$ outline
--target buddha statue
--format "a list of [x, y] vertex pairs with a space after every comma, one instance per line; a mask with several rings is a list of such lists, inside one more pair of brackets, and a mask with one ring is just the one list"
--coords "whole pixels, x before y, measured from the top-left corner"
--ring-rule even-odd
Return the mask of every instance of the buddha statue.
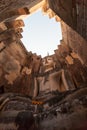
[[[56, 64], [54, 61], [53, 57], [52, 56], [48, 56], [42, 59], [42, 65], [40, 69], [40, 73], [41, 73], [43, 74], [39, 76], [34, 78], [34, 90], [33, 97], [35, 97], [41, 94], [42, 93], [46, 94], [45, 93], [56, 91], [61, 92], [63, 92], [69, 90], [69, 82], [72, 80], [68, 77], [70, 81], [68, 82], [67, 76], [66, 76], [67, 74], [65, 70], [63, 69], [57, 70], [56, 72], [55, 68]], [[72, 87], [73, 89], [73, 84]]]

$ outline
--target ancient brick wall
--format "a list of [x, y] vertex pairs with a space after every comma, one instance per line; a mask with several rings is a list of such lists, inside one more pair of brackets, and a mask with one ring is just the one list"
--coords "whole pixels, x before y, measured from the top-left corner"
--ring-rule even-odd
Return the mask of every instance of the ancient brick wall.
[[85, 0], [65, 0], [67, 1], [62, 0], [58, 0], [52, 1], [54, 0], [48, 0], [50, 8], [60, 17], [63, 21], [74, 29], [83, 37], [87, 40], [87, 1]]
[[66, 45], [67, 44], [72, 50], [73, 51], [77, 53], [79, 58], [83, 65], [84, 63], [86, 66], [87, 62], [87, 57], [86, 52], [87, 48], [87, 44], [86, 40], [85, 40], [75, 31], [65, 23], [63, 21], [61, 22], [62, 30], [63, 39]]

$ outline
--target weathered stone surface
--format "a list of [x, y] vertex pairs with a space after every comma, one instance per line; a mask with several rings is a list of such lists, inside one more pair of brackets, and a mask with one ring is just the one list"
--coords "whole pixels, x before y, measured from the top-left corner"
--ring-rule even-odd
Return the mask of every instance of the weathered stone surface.
[[[1, 20], [0, 27], [0, 129], [7, 130], [7, 126], [11, 130], [28, 130], [26, 129], [35, 130], [37, 128], [40, 130], [65, 130], [63, 129], [69, 130], [76, 129], [80, 130], [87, 129], [87, 116], [86, 118], [87, 112], [87, 91], [86, 87], [87, 81], [87, 30], [86, 22], [87, 20], [86, 16], [87, 12], [87, 4], [86, 0], [65, 0], [67, 1], [61, 0], [48, 0], [44, 2], [41, 6], [43, 7], [43, 12], [48, 14], [50, 18], [55, 17], [55, 20], [61, 22], [62, 31], [63, 39], [59, 42], [61, 43], [55, 51], [54, 50], [55, 54], [53, 55], [42, 58], [36, 54], [32, 54], [32, 52], [27, 52], [20, 39], [22, 30], [21, 27], [25, 26], [24, 25], [23, 19], [20, 15], [26, 15], [33, 11], [32, 7], [43, 0], [0, 0], [0, 22]], [[39, 5], [34, 9], [36, 10]], [[11, 94], [7, 94], [8, 91]], [[17, 95], [13, 93], [19, 93]], [[9, 124], [6, 123], [9, 121]]]
[[62, 21], [61, 23], [62, 29], [63, 39], [65, 43], [66, 44], [76, 53], [77, 53], [80, 58], [81, 62], [84, 62], [82, 63], [86, 65], [86, 60], [87, 62], [86, 56], [87, 58], [86, 54], [87, 46], [87, 41], [85, 40], [76, 32], [66, 24]]
[[48, 0], [50, 8], [60, 17], [63, 21], [77, 31], [81, 36], [85, 38], [86, 41], [87, 39], [87, 23], [86, 25], [87, 17], [87, 6], [86, 2], [87, 4], [86, 0], [80, 0], [80, 2], [77, 0], [65, 0], [67, 1], [62, 0], [58, 0], [52, 1], [53, 0]]
[[5, 22], [5, 24], [7, 27], [8, 28], [19, 28], [24, 26], [24, 24], [23, 20], [11, 20], [13, 21], [9, 21]]
[[[74, 127], [75, 130], [85, 130], [87, 127], [87, 115], [86, 117], [87, 111], [87, 88], [83, 88], [78, 90], [66, 93], [64, 97], [64, 93], [55, 93], [52, 95], [56, 98], [51, 97], [53, 98], [50, 97], [50, 99], [42, 105], [33, 105], [30, 98], [29, 97], [25, 97], [21, 95], [17, 94], [10, 93], [4, 94], [1, 97], [0, 95], [1, 106], [3, 107], [0, 107], [3, 110], [0, 115], [0, 128], [7, 130], [6, 128], [13, 130], [19, 130], [23, 128], [23, 130], [26, 130], [26, 128], [32, 130], [37, 130], [35, 129], [44, 130], [54, 130], [55, 127], [55, 130], [62, 130], [64, 129], [69, 130], [73, 130]], [[61, 126], [62, 121], [64, 121], [64, 122]], [[45, 106], [48, 104], [48, 107]], [[73, 125], [73, 129], [72, 126], [72, 124]], [[53, 94], [49, 95], [50, 96]], [[50, 105], [49, 103], [50, 101]], [[61, 97], [63, 98], [60, 98]]]
[[[19, 11], [20, 7], [21, 9], [26, 8], [28, 7], [28, 9], [29, 9], [35, 5], [42, 1], [43, 0], [25, 0], [27, 1], [23, 0], [1, 0], [0, 3], [0, 22], [1, 22], [6, 19], [7, 19], [7, 15], [8, 17], [12, 17], [14, 15], [15, 17], [15, 14], [19, 14], [18, 13], [21, 15], [23, 11], [24, 10]], [[1, 15], [5, 14], [4, 15], [4, 16]], [[17, 17], [17, 15], [16, 16]]]

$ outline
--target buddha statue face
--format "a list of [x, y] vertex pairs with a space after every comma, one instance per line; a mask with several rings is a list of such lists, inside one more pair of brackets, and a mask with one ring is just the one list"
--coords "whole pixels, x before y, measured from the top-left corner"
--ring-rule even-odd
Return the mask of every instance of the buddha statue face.
[[47, 58], [43, 58], [42, 62], [44, 66], [49, 65], [52, 63], [53, 63], [53, 58], [51, 57], [45, 57]]
[[44, 66], [44, 72], [50, 71], [51, 70], [55, 67], [55, 63], [53, 59], [54, 58], [50, 56], [46, 56], [48, 57], [43, 58], [42, 63], [43, 68]]

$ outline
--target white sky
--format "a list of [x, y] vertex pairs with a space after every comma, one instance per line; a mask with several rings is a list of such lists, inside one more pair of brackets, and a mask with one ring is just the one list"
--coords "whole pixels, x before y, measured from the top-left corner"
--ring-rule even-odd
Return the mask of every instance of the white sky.
[[60, 40], [62, 39], [61, 32], [60, 23], [55, 21], [55, 19], [54, 18], [50, 19], [49, 18], [47, 15], [43, 15], [41, 11], [39, 10], [25, 19], [24, 18], [25, 27], [22, 29], [24, 30], [22, 34], [23, 35], [22, 42], [23, 42], [25, 46], [28, 51], [32, 51], [32, 53], [37, 53], [37, 54], [42, 56], [43, 57], [47, 55], [48, 52], [50, 55], [53, 54], [55, 49], [57, 49], [57, 45], [60, 44]]

